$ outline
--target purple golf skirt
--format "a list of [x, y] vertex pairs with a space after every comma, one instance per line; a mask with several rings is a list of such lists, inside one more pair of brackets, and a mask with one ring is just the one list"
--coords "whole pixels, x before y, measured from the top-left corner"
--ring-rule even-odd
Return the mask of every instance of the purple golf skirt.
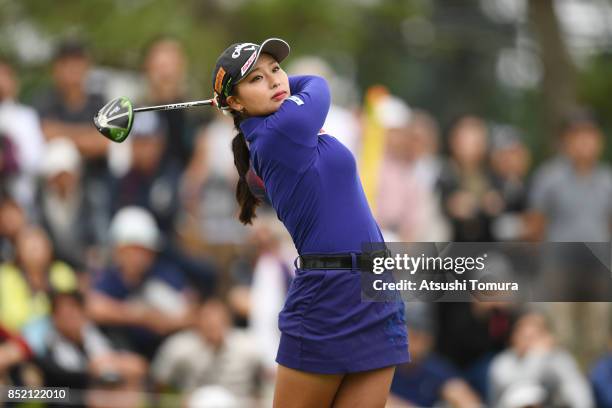
[[361, 272], [357, 270], [341, 270], [297, 269], [295, 277], [290, 286], [285, 304], [279, 316], [279, 327], [281, 331], [281, 338], [276, 361], [283, 366], [303, 371], [330, 374], [337, 374], [363, 371], [401, 364], [409, 361], [407, 333], [403, 303], [399, 301], [393, 302], [361, 302]]

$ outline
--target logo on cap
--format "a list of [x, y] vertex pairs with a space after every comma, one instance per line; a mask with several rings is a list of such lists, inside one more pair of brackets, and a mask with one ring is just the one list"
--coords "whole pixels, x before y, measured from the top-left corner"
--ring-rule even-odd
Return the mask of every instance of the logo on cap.
[[247, 70], [248, 70], [253, 63], [257, 54], [257, 53], [255, 50], [242, 67], [240, 72], [242, 77]]
[[221, 88], [223, 79], [226, 73], [226, 72], [222, 66], [220, 66], [215, 78], [214, 89], [217, 93], [221, 93]]
[[244, 43], [236, 46], [232, 54], [232, 58], [235, 59], [239, 57], [241, 53], [242, 50], [248, 51], [252, 51], [256, 50], [257, 45], [252, 43]]

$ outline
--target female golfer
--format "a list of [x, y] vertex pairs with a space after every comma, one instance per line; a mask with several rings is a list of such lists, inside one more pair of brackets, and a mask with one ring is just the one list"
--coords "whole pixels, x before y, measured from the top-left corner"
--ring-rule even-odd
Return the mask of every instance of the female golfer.
[[288, 77], [278, 64], [289, 55], [289, 46], [285, 41], [272, 38], [260, 44], [244, 43], [231, 45], [219, 56], [213, 75], [213, 88], [217, 106], [233, 116], [238, 133], [232, 143], [235, 162], [240, 177], [236, 193], [240, 208], [240, 221], [249, 224], [260, 201], [249, 186], [254, 172], [263, 182], [266, 195], [291, 235], [299, 254], [300, 263], [279, 317], [281, 338], [276, 360], [279, 364], [274, 400], [274, 407], [384, 407], [395, 366], [409, 360], [403, 305], [399, 302], [361, 302], [359, 262], [362, 243], [383, 242], [383, 238], [369, 208], [358, 176], [354, 157], [339, 141], [322, 130], [330, 105], [329, 89], [323, 78], [312, 76]]

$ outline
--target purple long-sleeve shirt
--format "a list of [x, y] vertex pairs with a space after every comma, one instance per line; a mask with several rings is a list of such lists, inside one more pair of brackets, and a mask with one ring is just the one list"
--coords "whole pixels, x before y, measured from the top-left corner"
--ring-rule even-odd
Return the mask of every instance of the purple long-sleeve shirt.
[[291, 97], [285, 100], [277, 112], [267, 116], [252, 117], [242, 122], [240, 126], [248, 143], [254, 170], [263, 179], [267, 194], [280, 219], [289, 231], [299, 254], [361, 252], [362, 243], [383, 242], [383, 237], [368, 205], [358, 174], [355, 160], [350, 151], [335, 138], [321, 131], [330, 106], [330, 95], [326, 80], [315, 76], [294, 76], [289, 78]]

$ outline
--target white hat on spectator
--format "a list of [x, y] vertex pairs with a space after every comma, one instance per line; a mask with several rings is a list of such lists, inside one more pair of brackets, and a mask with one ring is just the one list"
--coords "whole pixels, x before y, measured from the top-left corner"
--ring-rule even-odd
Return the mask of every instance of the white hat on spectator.
[[114, 245], [135, 245], [154, 250], [158, 249], [160, 241], [160, 233], [155, 220], [149, 211], [143, 208], [134, 206], [129, 206], [123, 208], [117, 212], [112, 221], [110, 227], [110, 237]]
[[546, 398], [546, 391], [540, 384], [532, 382], [520, 382], [510, 386], [501, 396], [499, 406], [502, 408], [520, 408], [530, 406], [536, 406], [542, 404]]
[[384, 128], [391, 129], [403, 128], [403, 127], [407, 126], [411, 118], [411, 110], [407, 104], [401, 99], [392, 95], [388, 95], [376, 105], [376, 115]]
[[237, 398], [228, 390], [222, 386], [214, 385], [209, 385], [207, 386], [203, 386], [195, 390], [190, 396], [187, 401], [187, 407], [190, 408], [237, 408], [241, 406]]
[[70, 140], [66, 138], [59, 138], [51, 140], [47, 143], [41, 166], [42, 173], [47, 177], [52, 177], [63, 172], [74, 173], [79, 171], [81, 163], [81, 156], [74, 143]]
[[144, 112], [139, 114], [137, 118], [135, 117], [132, 129], [131, 130], [131, 137], [141, 138], [156, 137], [160, 137], [164, 131], [163, 124], [160, 119], [159, 115], [155, 112]]

